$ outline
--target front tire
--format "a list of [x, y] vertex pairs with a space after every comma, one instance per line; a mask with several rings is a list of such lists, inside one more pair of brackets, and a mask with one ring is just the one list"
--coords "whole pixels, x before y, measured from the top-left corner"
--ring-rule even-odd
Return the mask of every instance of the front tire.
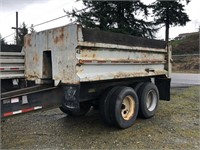
[[113, 125], [113, 122], [111, 120], [109, 111], [110, 101], [111, 98], [113, 94], [119, 87], [117, 86], [118, 87], [113, 87], [106, 90], [103, 94], [101, 98], [99, 103], [100, 113], [102, 120], [109, 125]]
[[115, 125], [116, 125], [121, 128], [127, 128], [133, 125], [137, 117], [138, 113], [139, 104], [138, 97], [136, 93], [132, 88], [128, 87], [121, 87], [116, 90], [111, 98], [110, 107], [110, 111], [111, 119]]
[[158, 107], [159, 97], [159, 93], [157, 88], [155, 84], [148, 82], [149, 83], [144, 83], [140, 88], [138, 92], [139, 102], [140, 103], [139, 106], [139, 115], [144, 118], [150, 118], [154, 116], [156, 112]]

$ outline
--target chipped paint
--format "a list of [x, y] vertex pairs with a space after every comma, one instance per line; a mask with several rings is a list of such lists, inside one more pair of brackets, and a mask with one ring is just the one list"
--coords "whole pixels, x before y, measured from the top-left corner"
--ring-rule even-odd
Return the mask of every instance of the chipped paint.
[[62, 27], [58, 29], [58, 36], [57, 34], [55, 38], [54, 39], [54, 43], [56, 44], [65, 42], [64, 41], [64, 27]]

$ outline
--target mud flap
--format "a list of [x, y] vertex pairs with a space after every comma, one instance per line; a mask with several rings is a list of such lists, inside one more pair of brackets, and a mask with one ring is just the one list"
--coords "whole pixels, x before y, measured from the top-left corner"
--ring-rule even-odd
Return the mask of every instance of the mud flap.
[[62, 106], [65, 108], [71, 110], [69, 109], [74, 110], [78, 110], [80, 109], [79, 102], [79, 101], [80, 85], [74, 85], [64, 84], [62, 85], [63, 89], [65, 98], [62, 103]]
[[157, 87], [159, 92], [160, 100], [170, 101], [170, 88], [171, 78], [164, 77], [162, 78], [157, 78], [155, 79], [155, 83]]

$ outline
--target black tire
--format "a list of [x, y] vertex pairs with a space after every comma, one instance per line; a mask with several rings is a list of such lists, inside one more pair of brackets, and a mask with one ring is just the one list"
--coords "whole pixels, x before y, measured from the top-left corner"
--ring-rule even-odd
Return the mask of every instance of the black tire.
[[83, 102], [81, 103], [80, 104], [80, 109], [78, 110], [72, 110], [65, 108], [67, 107], [62, 106], [61, 105], [60, 110], [70, 116], [77, 117], [83, 116], [87, 114], [87, 113], [90, 109], [91, 108], [91, 104], [87, 102]]
[[136, 84], [133, 88], [135, 91], [137, 93], [139, 89], [144, 83], [145, 82], [140, 82]]
[[159, 97], [159, 93], [157, 88], [156, 85], [150, 82], [146, 83], [144, 83], [140, 88], [138, 91], [139, 105], [139, 115], [144, 118], [150, 118], [154, 116], [158, 107]]
[[99, 102], [99, 109], [102, 120], [106, 123], [110, 125], [113, 125], [113, 123], [110, 118], [110, 110], [109, 112], [110, 99], [113, 94], [119, 87], [117, 86], [118, 87], [113, 87], [106, 90], [103, 94]]
[[127, 128], [133, 125], [137, 117], [138, 113], [139, 104], [138, 97], [136, 93], [132, 88], [128, 87], [120, 87], [114, 92], [112, 98], [111, 96], [110, 105], [110, 109], [111, 121], [117, 126], [124, 129], [125, 128]]

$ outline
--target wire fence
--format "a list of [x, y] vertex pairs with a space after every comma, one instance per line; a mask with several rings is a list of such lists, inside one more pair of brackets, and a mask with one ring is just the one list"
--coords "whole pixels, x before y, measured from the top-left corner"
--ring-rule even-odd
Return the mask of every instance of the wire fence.
[[178, 54], [176, 55], [172, 55], [172, 57], [189, 57], [196, 56], [200, 56], [200, 54]]
[[188, 72], [195, 73], [200, 73], [200, 54], [181, 54], [177, 55], [172, 55], [173, 62], [172, 63], [172, 70], [175, 71], [185, 72], [187, 70]]

